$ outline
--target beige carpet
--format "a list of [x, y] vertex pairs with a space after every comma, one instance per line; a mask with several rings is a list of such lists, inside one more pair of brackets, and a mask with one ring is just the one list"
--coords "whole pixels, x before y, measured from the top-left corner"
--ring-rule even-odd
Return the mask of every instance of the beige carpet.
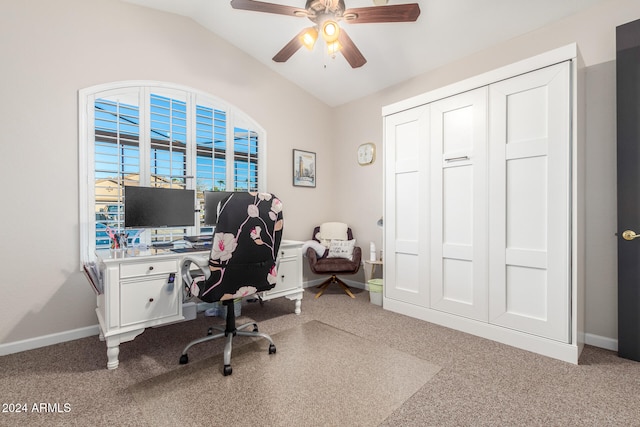
[[[232, 377], [221, 375], [222, 341], [192, 347], [188, 366], [178, 366], [179, 355], [187, 342], [203, 335], [212, 323], [222, 324], [222, 319], [204, 318], [147, 330], [133, 341], [121, 344], [119, 369], [106, 370], [106, 345], [94, 336], [0, 357], [0, 394], [3, 403], [48, 404], [70, 405], [70, 412], [0, 413], [0, 427], [106, 426], [131, 427], [231, 425], [241, 427], [286, 424], [291, 427], [324, 424], [332, 426], [366, 425], [371, 427], [424, 426], [450, 427], [469, 426], [543, 426], [597, 427], [640, 426], [640, 363], [618, 357], [616, 353], [586, 345], [577, 366], [388, 311], [370, 303], [368, 293], [354, 289], [355, 299], [350, 298], [338, 287], [330, 287], [322, 297], [314, 300], [315, 289], [306, 290], [300, 315], [293, 314], [294, 302], [282, 297], [259, 304], [243, 304], [241, 321], [256, 320], [262, 330], [275, 337], [279, 352], [269, 357], [266, 342], [253, 343], [245, 337], [236, 344]], [[240, 416], [224, 400], [226, 393], [247, 407]], [[434, 365], [442, 367], [434, 377], [418, 379], [425, 384], [409, 396], [418, 375], [435, 372]], [[299, 348], [304, 340], [315, 347], [306, 352]], [[142, 387], [148, 387], [148, 396], [142, 396]], [[404, 390], [400, 397], [393, 387]], [[398, 408], [380, 421], [394, 406]]]
[[189, 364], [169, 372], [138, 383], [129, 388], [148, 423], [155, 426], [196, 425], [258, 425], [281, 426], [301, 425], [308, 426], [321, 425], [370, 426], [379, 424], [416, 392], [440, 370], [438, 366], [397, 350], [362, 338], [318, 321], [311, 321], [271, 336], [277, 345], [277, 353], [269, 356], [267, 340], [258, 340], [233, 349], [232, 359], [233, 375], [224, 377], [222, 373], [222, 354], [199, 360], [191, 360]]

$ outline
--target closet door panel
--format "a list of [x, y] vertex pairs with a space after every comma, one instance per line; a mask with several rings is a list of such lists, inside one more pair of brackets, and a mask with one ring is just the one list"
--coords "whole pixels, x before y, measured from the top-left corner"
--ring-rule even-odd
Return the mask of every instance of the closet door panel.
[[445, 165], [442, 170], [442, 225], [443, 241], [447, 244], [456, 245], [471, 246], [473, 242], [473, 219], [474, 187], [473, 165], [468, 162], [464, 164], [460, 163], [454, 166], [449, 165]]
[[428, 181], [428, 133], [428, 107], [423, 106], [389, 116], [385, 118], [385, 210], [384, 214], [385, 228], [385, 258], [384, 287], [385, 297], [426, 307], [429, 303], [427, 268], [424, 261], [428, 256], [428, 234], [429, 212], [427, 206], [429, 194]]
[[540, 250], [545, 251], [547, 247], [547, 202], [548, 176], [546, 154], [533, 157], [513, 158], [506, 161], [506, 215], [507, 221], [506, 226], [507, 248], [526, 248], [532, 250]]
[[416, 208], [416, 196], [419, 192], [419, 171], [397, 173], [395, 193], [396, 197], [395, 216], [395, 242], [394, 289], [409, 295], [418, 295], [420, 291], [419, 287], [420, 281], [419, 242], [415, 239], [418, 237], [416, 232], [419, 228], [419, 212]]
[[482, 88], [431, 103], [431, 308], [483, 321], [487, 321], [487, 231], [486, 184], [487, 88]]
[[489, 171], [490, 193], [489, 216], [490, 220], [489, 321], [494, 324], [569, 343], [570, 276], [570, 62], [565, 62], [491, 85], [489, 91], [491, 116], [490, 123], [490, 164]]

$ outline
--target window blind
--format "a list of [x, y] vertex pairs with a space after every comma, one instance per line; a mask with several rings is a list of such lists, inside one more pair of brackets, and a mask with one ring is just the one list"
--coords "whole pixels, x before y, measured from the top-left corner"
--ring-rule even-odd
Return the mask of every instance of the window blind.
[[[265, 186], [263, 171], [259, 171], [258, 166], [265, 149], [262, 143], [265, 131], [245, 114], [225, 102], [210, 95], [188, 88], [167, 83], [137, 81], [133, 82], [117, 82], [80, 90], [80, 131], [82, 148], [80, 162], [86, 164], [79, 169], [89, 172], [89, 187], [81, 186], [81, 214], [86, 220], [81, 222], [81, 262], [93, 261], [93, 250], [110, 247], [107, 226], [119, 233], [124, 232], [124, 207], [126, 203], [125, 185], [196, 189], [195, 208], [203, 214], [203, 191], [256, 191]], [[132, 244], [181, 239], [186, 234], [198, 234], [212, 232], [211, 228], [204, 227], [201, 215], [195, 226], [187, 229], [155, 229], [141, 230], [140, 240], [128, 242]], [[127, 230], [132, 237], [139, 230]], [[86, 119], [81, 111], [88, 111]]]

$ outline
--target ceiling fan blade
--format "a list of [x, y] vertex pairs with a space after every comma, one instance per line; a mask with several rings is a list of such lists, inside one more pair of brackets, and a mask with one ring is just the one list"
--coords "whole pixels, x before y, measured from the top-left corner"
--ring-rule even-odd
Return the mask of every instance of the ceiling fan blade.
[[298, 51], [303, 44], [302, 43], [301, 38], [304, 33], [309, 30], [309, 28], [305, 28], [286, 44], [272, 59], [273, 61], [278, 62], [286, 62], [294, 53]]
[[301, 17], [305, 17], [308, 16], [308, 12], [304, 9], [290, 6], [276, 4], [252, 0], [231, 0], [230, 5], [231, 3], [232, 8], [236, 9], [261, 12], [286, 15]]
[[365, 64], [367, 61], [348, 35], [342, 27], [338, 35], [338, 42], [340, 43], [341, 47], [340, 51], [352, 68], [358, 68]]
[[344, 20], [349, 23], [374, 23], [397, 22], [415, 22], [420, 14], [420, 8], [418, 3], [382, 6], [355, 8], [345, 10], [343, 14]]

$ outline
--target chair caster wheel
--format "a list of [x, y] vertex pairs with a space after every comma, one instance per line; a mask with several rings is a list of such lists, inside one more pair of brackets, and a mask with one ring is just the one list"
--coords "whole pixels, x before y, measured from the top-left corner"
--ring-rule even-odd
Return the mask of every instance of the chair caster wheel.
[[254, 324], [253, 332], [259, 332], [259, 330], [257, 324]]
[[224, 365], [223, 372], [224, 376], [227, 376], [232, 374], [232, 369], [230, 365]]
[[269, 349], [269, 354], [275, 354], [276, 352], [276, 348], [274, 344], [270, 344]]
[[182, 354], [179, 361], [179, 364], [183, 365], [188, 363], [188, 355], [186, 354]]
[[213, 328], [209, 328], [207, 332], [207, 336], [209, 336], [213, 335]]

